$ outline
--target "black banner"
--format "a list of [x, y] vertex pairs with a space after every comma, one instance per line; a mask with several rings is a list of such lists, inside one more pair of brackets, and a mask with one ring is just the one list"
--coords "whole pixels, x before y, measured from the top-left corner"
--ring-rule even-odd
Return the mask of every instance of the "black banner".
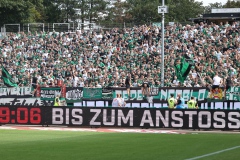
[[28, 98], [32, 97], [32, 87], [10, 87], [12, 88], [8, 87], [3, 87], [1, 88], [0, 89], [0, 98]]
[[68, 103], [71, 102], [76, 102], [76, 101], [78, 102], [82, 100], [83, 94], [83, 87], [66, 87], [66, 100]]
[[0, 101], [0, 105], [4, 105], [19, 106], [53, 106], [53, 101], [49, 100], [41, 100], [40, 98], [36, 98], [32, 97], [33, 98], [5, 98]]
[[220, 110], [174, 110], [164, 109], [118, 108], [80, 108], [72, 107], [74, 108], [58, 107], [5, 107], [0, 107], [0, 124], [33, 124], [58, 125], [81, 126], [91, 126], [114, 127], [129, 127], [152, 128], [170, 128], [193, 129], [203, 129], [240, 130], [240, 111]]

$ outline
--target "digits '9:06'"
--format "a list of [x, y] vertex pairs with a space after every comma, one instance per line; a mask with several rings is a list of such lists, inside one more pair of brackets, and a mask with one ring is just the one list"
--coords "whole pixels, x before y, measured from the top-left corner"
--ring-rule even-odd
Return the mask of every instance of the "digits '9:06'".
[[0, 107], [0, 124], [40, 124], [41, 122], [41, 109], [39, 108], [34, 108], [20, 107], [16, 108], [4, 107]]

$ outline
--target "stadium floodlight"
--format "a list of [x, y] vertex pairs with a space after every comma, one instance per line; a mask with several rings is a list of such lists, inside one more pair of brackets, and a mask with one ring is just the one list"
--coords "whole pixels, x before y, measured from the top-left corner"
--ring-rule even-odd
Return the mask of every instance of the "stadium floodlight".
[[169, 7], [165, 6], [165, 0], [162, 0], [162, 6], [158, 6], [158, 12], [159, 14], [162, 13], [162, 40], [161, 55], [161, 64], [162, 62], [161, 71], [161, 86], [164, 87], [164, 22], [165, 16], [164, 18], [164, 13], [168, 13], [168, 8]]

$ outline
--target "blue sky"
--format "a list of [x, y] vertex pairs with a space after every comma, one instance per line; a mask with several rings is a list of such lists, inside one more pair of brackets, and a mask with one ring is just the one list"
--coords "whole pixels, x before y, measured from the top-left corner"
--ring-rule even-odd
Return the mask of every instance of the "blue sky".
[[226, 0], [197, 0], [195, 1], [200, 1], [201, 2], [202, 1], [204, 6], [206, 6], [210, 3], [214, 3], [219, 2], [220, 4], [220, 1], [223, 5], [224, 4], [228, 1]]

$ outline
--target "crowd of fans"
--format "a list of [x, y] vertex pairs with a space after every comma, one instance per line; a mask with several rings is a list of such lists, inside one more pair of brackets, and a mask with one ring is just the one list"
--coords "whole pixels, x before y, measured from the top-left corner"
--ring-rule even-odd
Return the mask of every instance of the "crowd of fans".
[[[57, 85], [58, 80], [63, 81], [67, 87], [124, 87], [126, 76], [130, 72], [133, 87], [141, 86], [143, 82], [147, 80], [152, 85], [157, 86], [161, 86], [161, 29], [156, 26], [141, 25], [130, 28], [126, 28], [122, 29], [116, 28], [107, 31], [101, 30], [78, 30], [73, 33], [42, 32], [38, 33], [12, 33], [0, 41], [0, 61], [7, 69], [12, 76], [15, 82], [20, 86], [30, 86], [33, 77], [37, 77], [39, 85], [47, 87]], [[217, 25], [213, 23], [209, 24], [204, 23], [184, 26], [180, 25], [167, 26], [165, 32], [164, 48], [165, 56], [165, 78], [164, 86], [173, 87], [177, 86], [196, 87], [208, 86], [213, 84], [213, 78], [216, 74], [223, 79], [222, 85], [230, 74], [234, 86], [239, 86], [240, 80], [240, 40], [239, 31], [240, 27], [238, 23], [228, 24], [227, 22]], [[183, 56], [187, 55], [195, 64], [186, 80], [183, 84], [178, 81], [175, 75], [174, 64], [175, 59]], [[1, 84], [4, 84], [1, 78]]]

